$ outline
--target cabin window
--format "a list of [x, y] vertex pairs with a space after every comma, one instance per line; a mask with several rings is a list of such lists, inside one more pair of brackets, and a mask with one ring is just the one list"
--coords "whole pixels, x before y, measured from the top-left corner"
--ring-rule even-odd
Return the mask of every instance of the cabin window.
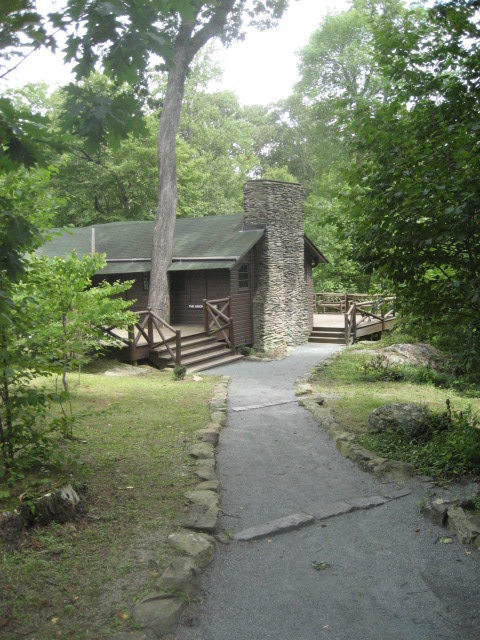
[[239, 289], [248, 289], [249, 287], [249, 265], [247, 264], [243, 264], [239, 269]]
[[142, 285], [143, 283], [143, 291], [149, 291], [150, 279], [150, 274], [148, 273], [144, 273], [143, 276]]

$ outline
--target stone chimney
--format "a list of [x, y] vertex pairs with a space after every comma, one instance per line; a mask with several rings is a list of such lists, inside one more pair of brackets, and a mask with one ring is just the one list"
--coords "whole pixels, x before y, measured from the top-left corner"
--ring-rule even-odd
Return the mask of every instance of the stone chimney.
[[244, 224], [263, 224], [266, 228], [264, 236], [258, 245], [257, 288], [253, 303], [255, 347], [261, 350], [266, 350], [296, 346], [305, 342], [309, 334], [309, 321], [307, 291], [305, 279], [304, 236], [304, 198], [303, 187], [299, 184], [263, 180], [247, 182], [244, 186]]

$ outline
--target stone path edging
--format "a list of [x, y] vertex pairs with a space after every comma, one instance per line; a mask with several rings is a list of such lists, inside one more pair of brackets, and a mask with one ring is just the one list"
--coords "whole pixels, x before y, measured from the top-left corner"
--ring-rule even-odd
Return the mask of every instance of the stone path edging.
[[[381, 478], [385, 477], [401, 483], [408, 481], [414, 477], [425, 482], [431, 482], [430, 478], [415, 475], [415, 471], [413, 466], [405, 462], [389, 460], [378, 456], [375, 452], [370, 451], [357, 444], [355, 435], [346, 431], [341, 425], [337, 423], [330, 410], [325, 406], [322, 398], [318, 396], [312, 398], [307, 395], [303, 395], [299, 400], [300, 405], [312, 413], [315, 419], [330, 435], [335, 443], [337, 450], [345, 457], [358, 464], [360, 468]], [[303, 379], [300, 384], [304, 385]]]
[[114, 640], [156, 640], [172, 629], [178, 621], [190, 599], [195, 597], [199, 588], [199, 573], [214, 560], [216, 539], [213, 535], [217, 529], [219, 514], [219, 483], [215, 470], [215, 451], [221, 431], [226, 424], [227, 395], [230, 376], [222, 376], [220, 380], [214, 387], [213, 395], [209, 403], [210, 412], [210, 422], [196, 432], [197, 442], [188, 449], [188, 454], [198, 462], [194, 473], [200, 482], [184, 495], [189, 505], [176, 521], [180, 528], [168, 536], [167, 543], [181, 555], [173, 559], [155, 584], [156, 591], [141, 600], [133, 609], [132, 616], [136, 624], [144, 628], [138, 632], [117, 634]]
[[301, 512], [254, 527], [249, 528], [234, 535], [233, 539], [239, 541], [250, 541], [268, 537], [303, 527], [311, 524], [355, 511], [370, 509], [411, 494], [410, 490], [398, 490], [388, 495], [357, 498], [346, 502], [338, 502], [327, 505], [322, 503], [309, 505]]

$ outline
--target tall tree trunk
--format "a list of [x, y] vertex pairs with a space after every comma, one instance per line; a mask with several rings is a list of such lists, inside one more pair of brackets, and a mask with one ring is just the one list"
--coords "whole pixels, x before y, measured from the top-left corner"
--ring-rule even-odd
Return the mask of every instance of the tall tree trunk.
[[172, 259], [173, 241], [177, 201], [177, 178], [175, 145], [184, 92], [185, 81], [189, 65], [193, 57], [190, 47], [191, 26], [181, 28], [175, 42], [173, 62], [169, 72], [165, 100], [160, 118], [157, 139], [157, 152], [159, 172], [158, 196], [156, 218], [153, 237], [149, 300], [148, 305], [164, 319], [169, 321], [170, 306], [167, 271]]

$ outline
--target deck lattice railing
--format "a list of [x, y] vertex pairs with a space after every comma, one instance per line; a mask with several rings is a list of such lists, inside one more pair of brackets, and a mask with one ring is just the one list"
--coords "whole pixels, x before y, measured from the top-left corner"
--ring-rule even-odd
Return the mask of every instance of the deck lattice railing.
[[232, 314], [231, 297], [212, 300], [203, 299], [204, 326], [204, 331], [208, 336], [221, 334], [227, 345], [234, 354], [235, 352], [234, 324]]
[[[394, 295], [386, 297], [379, 297], [375, 299], [361, 302], [353, 302], [344, 314], [345, 324], [345, 343], [348, 345], [353, 343], [356, 339], [357, 329], [363, 327], [372, 322], [381, 322], [381, 330], [384, 331], [386, 322], [395, 317], [395, 308], [394, 303], [396, 299]], [[358, 320], [357, 315], [362, 317]]]
[[[147, 345], [152, 349], [164, 345], [170, 356], [177, 366], [181, 366], [181, 330], [174, 328], [149, 308], [147, 310], [137, 311], [139, 317], [138, 322], [128, 327], [128, 339], [115, 332], [115, 327], [104, 328], [105, 332], [109, 335], [114, 337], [128, 347], [131, 352], [131, 360], [135, 362], [135, 353], [140, 344], [141, 338], [145, 341], [141, 346]], [[173, 334], [171, 337], [166, 337], [164, 330], [165, 328]], [[173, 337], [175, 335], [175, 350], [172, 349]], [[160, 339], [155, 336], [155, 330], [157, 334]]]

